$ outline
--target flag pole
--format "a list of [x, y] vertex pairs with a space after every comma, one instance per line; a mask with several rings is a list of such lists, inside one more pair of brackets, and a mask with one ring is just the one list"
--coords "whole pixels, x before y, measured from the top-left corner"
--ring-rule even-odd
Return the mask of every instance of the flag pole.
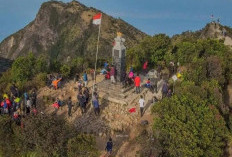
[[99, 44], [100, 34], [101, 30], [102, 16], [102, 12], [101, 14], [101, 21], [99, 25], [98, 36], [97, 43], [96, 58], [95, 64], [94, 77], [94, 81], [92, 95], [93, 97], [93, 93], [95, 89], [96, 81], [96, 76], [97, 62], [98, 58]]

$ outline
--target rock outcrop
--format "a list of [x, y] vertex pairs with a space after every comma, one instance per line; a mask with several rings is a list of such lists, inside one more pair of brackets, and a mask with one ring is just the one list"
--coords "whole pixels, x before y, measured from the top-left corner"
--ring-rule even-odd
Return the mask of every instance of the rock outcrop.
[[[43, 3], [34, 21], [33, 21], [24, 28], [13, 34], [8, 37], [0, 43], [0, 57], [10, 59], [14, 59], [20, 56], [25, 55], [29, 52], [32, 52], [37, 55], [44, 54], [51, 58], [61, 60], [66, 60], [67, 56], [72, 57], [82, 56], [91, 58], [96, 53], [96, 47], [98, 30], [98, 26], [92, 24], [92, 17], [97, 13], [102, 12], [96, 9], [87, 7], [78, 2], [74, 1], [67, 3], [52, 1], [49, 2]], [[146, 34], [140, 31], [124, 21], [120, 19], [116, 19], [104, 13], [103, 13], [101, 30], [100, 45], [99, 53], [100, 57], [110, 57], [112, 50], [112, 44], [117, 31], [119, 31], [123, 33], [126, 39], [126, 46], [130, 47], [139, 42]]]

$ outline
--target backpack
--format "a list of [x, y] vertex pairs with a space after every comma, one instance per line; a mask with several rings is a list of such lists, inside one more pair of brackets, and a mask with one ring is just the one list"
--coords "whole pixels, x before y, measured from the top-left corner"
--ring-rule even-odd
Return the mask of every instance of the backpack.
[[3, 107], [5, 110], [8, 106], [6, 102], [7, 101], [4, 101], [3, 106]]

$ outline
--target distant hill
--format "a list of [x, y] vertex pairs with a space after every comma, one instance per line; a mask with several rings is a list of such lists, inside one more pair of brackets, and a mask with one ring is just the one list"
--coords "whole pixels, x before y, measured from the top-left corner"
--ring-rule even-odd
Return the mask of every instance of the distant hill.
[[222, 24], [211, 22], [213, 23], [208, 23], [204, 28], [198, 31], [194, 32], [188, 31], [184, 32], [181, 34], [173, 36], [172, 40], [175, 42], [187, 40], [186, 41], [193, 39], [203, 39], [212, 38], [224, 40], [224, 44], [230, 46], [232, 46], [232, 28], [229, 28], [231, 27], [220, 25]]
[[[92, 16], [101, 11], [87, 6], [85, 6], [78, 2], [74, 1], [67, 3], [52, 1], [49, 2], [43, 3], [34, 21], [33, 21], [24, 28], [13, 34], [8, 37], [0, 43], [0, 57], [10, 59], [14, 59], [29, 52], [33, 52], [36, 55], [44, 54], [52, 58], [63, 60], [69, 57], [83, 56], [90, 57], [94, 55], [96, 51], [96, 45], [98, 29], [98, 26], [92, 24]], [[119, 31], [123, 33], [126, 40], [126, 46], [130, 47], [136, 44], [147, 35], [120, 19], [116, 19], [108, 15], [103, 13], [103, 16], [100, 43], [99, 55], [103, 57], [111, 57], [112, 44], [116, 36], [116, 32]]]

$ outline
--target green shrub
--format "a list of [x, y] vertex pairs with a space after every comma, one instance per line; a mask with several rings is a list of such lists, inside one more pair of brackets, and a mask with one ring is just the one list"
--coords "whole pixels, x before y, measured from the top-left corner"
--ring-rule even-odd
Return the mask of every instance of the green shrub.
[[183, 157], [196, 157], [203, 156], [207, 157], [218, 156], [216, 157], [222, 156], [226, 143], [228, 130], [226, 127], [225, 122], [218, 111], [215, 107], [206, 103], [207, 101], [201, 99], [200, 97], [189, 94], [184, 94], [176, 95], [171, 98], [165, 99], [161, 102], [157, 103], [153, 108], [153, 113], [159, 115], [155, 117], [154, 125], [153, 129], [157, 139], [161, 145], [162, 151], [163, 152], [162, 156]]
[[87, 157], [85, 156], [92, 157], [98, 157], [99, 155], [98, 149], [97, 151], [95, 144], [96, 145], [95, 139], [94, 137], [90, 135], [81, 134], [73, 138], [69, 139], [67, 147], [68, 149], [68, 157]]
[[60, 71], [62, 75], [62, 76], [66, 78], [70, 76], [71, 71], [71, 67], [65, 64], [60, 67]]

